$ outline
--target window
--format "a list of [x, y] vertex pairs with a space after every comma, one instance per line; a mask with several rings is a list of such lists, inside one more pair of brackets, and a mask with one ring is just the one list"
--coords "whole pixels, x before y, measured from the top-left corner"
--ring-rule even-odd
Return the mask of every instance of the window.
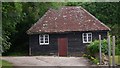
[[49, 44], [49, 35], [47, 34], [43, 35], [39, 35], [39, 44], [41, 45], [45, 45]]
[[83, 33], [82, 35], [83, 39], [83, 43], [91, 43], [92, 41], [92, 33]]

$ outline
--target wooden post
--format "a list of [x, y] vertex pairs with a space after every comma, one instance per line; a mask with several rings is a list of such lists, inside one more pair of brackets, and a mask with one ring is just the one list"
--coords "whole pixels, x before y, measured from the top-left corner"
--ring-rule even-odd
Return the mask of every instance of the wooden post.
[[112, 49], [113, 47], [112, 52], [112, 65], [115, 66], [115, 36], [113, 36], [112, 39], [113, 40], [112, 45]]
[[[31, 53], [31, 46], [30, 44], [29, 46], [29, 56], [33, 55]], [[29, 38], [29, 45], [30, 43], [31, 41], [30, 40], [30, 36]]]
[[110, 38], [110, 34], [108, 37], [108, 56], [109, 66], [112, 64], [110, 63], [111, 61], [111, 49]]
[[31, 47], [29, 45], [29, 56], [31, 56]]
[[99, 35], [99, 50], [100, 62], [100, 66], [102, 63], [102, 57], [101, 46], [101, 35]]

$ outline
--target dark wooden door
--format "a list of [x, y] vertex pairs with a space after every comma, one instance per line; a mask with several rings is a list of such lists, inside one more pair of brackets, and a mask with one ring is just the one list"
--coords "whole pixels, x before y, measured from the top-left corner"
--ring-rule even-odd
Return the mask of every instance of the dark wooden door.
[[67, 51], [68, 43], [68, 39], [66, 38], [59, 38], [58, 41], [58, 55], [61, 56], [67, 56]]

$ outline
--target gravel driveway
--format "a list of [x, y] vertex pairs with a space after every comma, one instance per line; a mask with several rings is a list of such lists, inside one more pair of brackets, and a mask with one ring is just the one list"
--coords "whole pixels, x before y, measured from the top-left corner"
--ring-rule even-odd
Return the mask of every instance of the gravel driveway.
[[2, 57], [2, 59], [10, 62], [13, 63], [14, 66], [85, 66], [89, 65], [88, 60], [83, 57], [61, 57], [47, 56], [24, 56], [20, 57]]

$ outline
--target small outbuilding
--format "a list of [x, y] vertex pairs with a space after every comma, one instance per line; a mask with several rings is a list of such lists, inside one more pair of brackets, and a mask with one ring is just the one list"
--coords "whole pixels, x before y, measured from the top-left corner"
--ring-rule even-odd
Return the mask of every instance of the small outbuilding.
[[44, 16], [37, 21], [27, 32], [27, 33], [29, 36], [29, 54], [32, 55], [48, 55], [65, 56], [82, 56], [85, 52], [86, 54], [86, 46], [94, 40], [97, 40], [99, 37], [100, 34], [102, 37], [102, 39], [107, 37], [107, 34], [110, 30], [110, 28], [108, 27], [96, 18], [83, 8], [82, 7], [70, 6], [64, 6], [66, 7], [61, 7], [61, 8], [57, 10], [53, 9], [49, 9], [44, 15]]

